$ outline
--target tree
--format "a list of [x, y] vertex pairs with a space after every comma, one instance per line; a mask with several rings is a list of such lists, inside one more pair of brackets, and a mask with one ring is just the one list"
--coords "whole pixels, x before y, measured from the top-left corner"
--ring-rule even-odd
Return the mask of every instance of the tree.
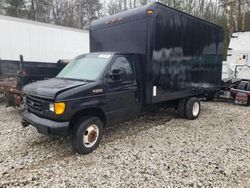
[[78, 22], [77, 26], [80, 28], [85, 28], [85, 29], [89, 27], [91, 21], [100, 17], [101, 16], [100, 11], [102, 7], [102, 6], [99, 0], [77, 0], [76, 3], [76, 15]]
[[26, 5], [28, 18], [33, 20], [56, 24], [66, 26], [78, 28], [88, 28], [91, 21], [98, 18], [102, 15], [100, 12], [102, 6], [99, 0], [26, 0]]
[[30, 19], [37, 21], [45, 22], [50, 23], [51, 21], [51, 4], [52, 4], [51, 0], [26, 0], [26, 9], [29, 20]]
[[7, 0], [5, 1], [6, 7], [5, 6], [6, 13], [7, 15], [17, 17], [25, 17], [25, 4], [24, 0]]
[[0, 14], [6, 14], [4, 8], [5, 7], [4, 4], [5, 3], [4, 0], [0, 0]]
[[122, 1], [111, 0], [109, 1], [104, 3], [104, 8], [103, 15], [105, 15], [106, 16], [115, 14], [123, 10], [122, 5]]
[[246, 16], [245, 20], [246, 18], [245, 23], [245, 28], [243, 29], [248, 30], [250, 31], [250, 12], [248, 12], [247, 11]]

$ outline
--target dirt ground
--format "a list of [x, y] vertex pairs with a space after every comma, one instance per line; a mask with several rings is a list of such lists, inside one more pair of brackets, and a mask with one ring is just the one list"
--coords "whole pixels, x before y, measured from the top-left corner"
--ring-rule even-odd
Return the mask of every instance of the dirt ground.
[[233, 104], [220, 102], [202, 102], [202, 111], [198, 120], [190, 121], [179, 118], [170, 110], [161, 110], [155, 114], [146, 115], [134, 121], [119, 125], [106, 131], [100, 146], [96, 151], [88, 155], [83, 156], [72, 153], [70, 137], [63, 138], [59, 137], [48, 137], [41, 135], [32, 127], [22, 128], [20, 122], [20, 111], [13, 108], [7, 108], [2, 104], [0, 108], [0, 187], [10, 187], [21, 186], [32, 187], [36, 186], [41, 187], [138, 187], [250, 187], [250, 107], [238, 106]]

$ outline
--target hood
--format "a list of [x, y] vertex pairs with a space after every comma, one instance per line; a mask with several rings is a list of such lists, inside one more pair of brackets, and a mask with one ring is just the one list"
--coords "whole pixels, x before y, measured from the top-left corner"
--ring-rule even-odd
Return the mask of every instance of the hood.
[[47, 80], [43, 81], [39, 81], [31, 84], [26, 85], [23, 89], [23, 92], [26, 94], [53, 99], [55, 99], [56, 95], [70, 89], [84, 85], [88, 84], [86, 83], [88, 82], [80, 81], [65, 79], [60, 79], [54, 78], [52, 79]]

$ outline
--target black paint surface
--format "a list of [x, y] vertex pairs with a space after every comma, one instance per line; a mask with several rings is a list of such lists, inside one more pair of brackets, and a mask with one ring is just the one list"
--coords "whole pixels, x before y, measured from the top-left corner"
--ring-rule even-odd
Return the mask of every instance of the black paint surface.
[[[220, 89], [220, 84], [223, 54], [223, 29], [218, 26], [187, 14], [168, 7], [159, 3], [155, 3], [132, 10], [127, 11], [99, 20], [93, 22], [90, 29], [90, 48], [91, 52], [103, 52], [112, 51], [126, 53], [141, 54], [140, 66], [143, 73], [139, 79], [143, 81], [142, 94], [143, 101], [148, 104], [158, 102], [216, 91]], [[153, 86], [157, 86], [157, 96], [153, 96]], [[147, 15], [147, 10], [153, 10], [153, 15]]]

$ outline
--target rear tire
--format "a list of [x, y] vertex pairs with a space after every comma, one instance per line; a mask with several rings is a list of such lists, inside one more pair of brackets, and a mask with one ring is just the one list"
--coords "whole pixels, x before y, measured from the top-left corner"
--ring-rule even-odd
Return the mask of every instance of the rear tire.
[[72, 141], [73, 151], [78, 153], [81, 154], [88, 154], [92, 152], [99, 146], [103, 132], [103, 125], [99, 118], [95, 117], [85, 117], [81, 119], [80, 119], [74, 127], [73, 129], [72, 136]]
[[193, 98], [189, 98], [186, 103], [185, 108], [185, 115], [187, 119], [192, 120], [196, 119], [199, 115], [200, 113], [200, 109], [201, 107], [199, 99], [195, 97], [191, 97]]
[[183, 118], [186, 118], [185, 113], [185, 108], [187, 100], [188, 99], [183, 99], [179, 100], [177, 111], [179, 116]]

